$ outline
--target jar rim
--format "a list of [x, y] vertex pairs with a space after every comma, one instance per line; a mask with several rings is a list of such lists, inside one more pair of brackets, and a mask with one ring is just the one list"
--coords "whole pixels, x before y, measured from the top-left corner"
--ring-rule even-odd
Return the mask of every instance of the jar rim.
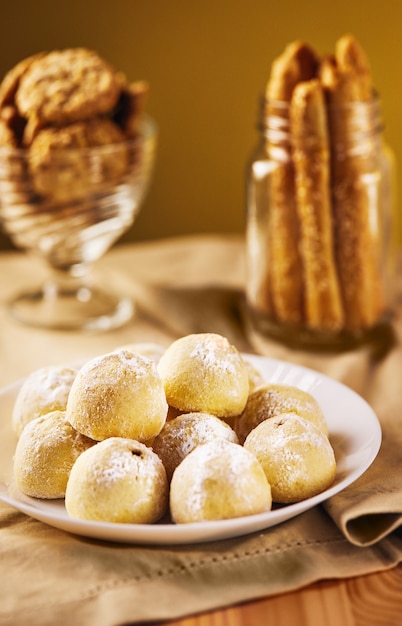
[[[351, 115], [351, 119], [355, 124], [357, 133], [365, 130], [359, 127], [361, 119], [371, 119], [371, 130], [374, 132], [381, 132], [384, 128], [381, 112], [381, 100], [377, 91], [373, 91], [371, 100], [349, 101], [337, 106], [327, 102], [326, 107], [328, 112], [343, 111]], [[267, 98], [266, 94], [262, 94], [260, 100], [261, 109], [257, 124], [257, 129], [261, 132], [272, 130], [279, 131], [285, 134], [289, 132], [289, 119], [290, 101], [280, 100], [274, 100]], [[353, 124], [350, 130], [353, 131]]]
[[[381, 100], [380, 96], [378, 91], [374, 90], [371, 99], [367, 100], [359, 100], [346, 102], [342, 104], [340, 108], [353, 108], [375, 106], [380, 106]], [[260, 96], [260, 101], [262, 105], [270, 104], [281, 109], [288, 110], [290, 107], [290, 101], [286, 100], [280, 100], [268, 98], [266, 94], [263, 92]], [[331, 104], [328, 106], [333, 107]]]

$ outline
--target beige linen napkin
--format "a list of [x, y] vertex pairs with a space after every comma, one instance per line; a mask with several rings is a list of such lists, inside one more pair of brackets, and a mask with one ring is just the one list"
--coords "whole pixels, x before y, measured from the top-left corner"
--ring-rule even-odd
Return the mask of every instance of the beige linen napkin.
[[[145, 546], [113, 543], [82, 538], [55, 529], [22, 514], [0, 502], [0, 624], [18, 626], [28, 623], [32, 626], [83, 624], [87, 626], [116, 626], [120, 624], [170, 619], [259, 597], [296, 589], [323, 578], [342, 578], [388, 568], [402, 561], [402, 425], [400, 372], [402, 360], [402, 319], [399, 307], [394, 322], [396, 344], [380, 359], [374, 359], [370, 351], [365, 349], [329, 356], [295, 352], [269, 341], [263, 348], [269, 356], [296, 362], [323, 372], [347, 384], [367, 399], [379, 416], [383, 431], [383, 444], [377, 459], [359, 480], [329, 502], [277, 526], [255, 534], [228, 540], [183, 546]], [[225, 335], [243, 351], [252, 351], [242, 318], [243, 244], [241, 239], [221, 237], [193, 237], [120, 248], [110, 253], [107, 268], [120, 274], [118, 284], [137, 299], [137, 317], [124, 329], [105, 335], [87, 336], [31, 331], [11, 323], [1, 308], [0, 313], [0, 361], [3, 381], [22, 375], [46, 362], [70, 361], [101, 353], [130, 341], [158, 341], [166, 345], [177, 337], [190, 332], [218, 332]], [[4, 302], [18, 282], [23, 283], [28, 261], [8, 256], [1, 267], [3, 276], [11, 275], [10, 282], [0, 285], [0, 298]], [[16, 345], [23, 353], [16, 354]]]
[[[348, 538], [358, 545], [371, 545], [402, 524], [402, 414], [401, 410], [402, 390], [402, 348], [399, 337], [398, 342], [386, 357], [380, 362], [373, 365], [363, 394], [377, 414], [382, 425], [382, 443], [380, 451], [374, 463], [363, 476], [347, 489], [326, 503], [327, 510]], [[395, 320], [397, 330], [401, 324], [401, 318]]]

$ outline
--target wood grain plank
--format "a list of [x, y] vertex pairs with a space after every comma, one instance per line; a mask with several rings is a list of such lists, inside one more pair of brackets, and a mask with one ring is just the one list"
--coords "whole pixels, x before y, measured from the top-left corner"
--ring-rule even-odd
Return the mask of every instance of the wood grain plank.
[[321, 624], [328, 626], [397, 626], [402, 626], [402, 564], [391, 570], [344, 580], [322, 581], [295, 592], [258, 600], [199, 615], [187, 617], [181, 620], [165, 622], [165, 626], [314, 626]]
[[355, 620], [356, 626], [402, 626], [402, 564], [397, 567], [379, 574], [375, 574], [364, 576], [349, 580], [347, 585], [351, 605]]

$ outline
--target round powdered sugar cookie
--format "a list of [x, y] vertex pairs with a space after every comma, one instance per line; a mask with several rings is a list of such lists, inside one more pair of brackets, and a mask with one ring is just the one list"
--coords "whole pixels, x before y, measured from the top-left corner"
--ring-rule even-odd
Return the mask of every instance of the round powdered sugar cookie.
[[155, 363], [148, 358], [122, 350], [96, 357], [85, 363], [78, 373], [70, 390], [66, 410], [67, 417], [74, 428], [86, 436], [99, 441], [112, 437], [130, 438], [143, 442], [153, 439], [162, 429], [165, 423], [168, 408], [161, 380], [157, 372]]
[[262, 467], [254, 455], [238, 444], [218, 438], [197, 447], [190, 452], [174, 471], [170, 492], [170, 509], [173, 521], [177, 523], [188, 523], [228, 519], [266, 512], [270, 510], [272, 505], [271, 490]]
[[242, 444], [249, 433], [260, 423], [267, 419], [286, 413], [292, 412], [314, 423], [324, 434], [328, 435], [328, 427], [322, 411], [316, 399], [308, 392], [291, 385], [276, 383], [265, 383], [252, 392], [249, 396], [244, 411], [235, 418], [234, 428]]
[[147, 357], [157, 363], [163, 354], [165, 349], [162, 345], [154, 342], [135, 342], [131, 343], [128, 343], [118, 347], [115, 351], [119, 351], [124, 350]]
[[171, 480], [174, 470], [189, 453], [198, 446], [218, 438], [224, 439], [234, 443], [238, 443], [237, 435], [227, 423], [221, 419], [207, 413], [186, 413], [178, 416], [165, 424], [162, 430], [152, 443], [152, 447], [161, 459], [164, 465], [169, 480]]
[[242, 412], [246, 404], [249, 391], [249, 377], [248, 370], [242, 357], [238, 350], [229, 342], [227, 338], [215, 333], [197, 333], [187, 335], [174, 341], [166, 350], [160, 359], [158, 365], [158, 370], [163, 382], [166, 395], [169, 405], [183, 412], [202, 412], [209, 413], [218, 417], [229, 418]]
[[57, 410], [36, 418], [29, 422], [24, 429], [18, 441], [14, 457], [14, 475], [18, 488], [26, 495], [37, 498], [48, 499], [58, 499], [64, 497], [70, 472], [77, 458], [86, 450], [95, 445], [94, 441], [79, 433], [73, 428], [66, 418], [65, 412]]
[[121, 87], [121, 80], [112, 67], [95, 52], [84, 48], [73, 48], [62, 50], [56, 50], [32, 62], [19, 81], [19, 86], [15, 97], [20, 113], [27, 117], [34, 115], [43, 121], [49, 124], [61, 125], [108, 113], [114, 108], [120, 95]]
[[120, 523], [149, 524], [158, 520], [165, 514], [168, 503], [168, 487], [166, 475], [162, 462], [151, 449], [137, 441], [125, 438], [111, 437], [82, 453], [73, 466], [67, 484], [65, 500], [66, 510], [71, 517], [78, 519]]
[[21, 386], [17, 395], [12, 414], [12, 421], [13, 429], [17, 435], [19, 437], [28, 423], [33, 420], [48, 413], [58, 410], [65, 410], [69, 393], [73, 382], [78, 371], [78, 367], [62, 365], [53, 365], [51, 366], [45, 366], [34, 371], [26, 378]]
[[311, 497], [323, 491], [331, 485], [335, 478], [336, 472], [336, 461], [333, 449], [328, 438], [315, 424], [293, 412], [289, 412], [263, 421], [250, 432], [244, 444], [244, 448], [253, 454], [261, 464], [272, 490], [272, 498], [274, 502], [285, 504], [295, 503]]

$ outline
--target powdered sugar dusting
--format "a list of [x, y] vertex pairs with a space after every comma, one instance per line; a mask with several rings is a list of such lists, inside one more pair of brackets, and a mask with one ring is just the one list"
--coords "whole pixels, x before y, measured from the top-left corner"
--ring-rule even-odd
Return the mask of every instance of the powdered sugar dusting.
[[63, 497], [69, 473], [74, 462], [85, 450], [92, 446], [94, 442], [73, 429], [67, 420], [64, 411], [54, 411], [31, 421], [26, 426], [18, 442], [14, 459], [14, 470], [17, 481], [22, 491], [28, 495], [45, 498], [58, 498]]
[[189, 357], [197, 361], [197, 366], [201, 365], [207, 369], [222, 370], [233, 374], [236, 373], [241, 356], [229, 343], [226, 338], [213, 334], [204, 334], [189, 353]]
[[89, 380], [96, 379], [100, 374], [104, 382], [110, 384], [115, 384], [124, 377], [124, 372], [128, 370], [134, 373], [136, 377], [144, 377], [149, 375], [150, 370], [156, 371], [154, 362], [146, 357], [141, 355], [132, 353], [126, 350], [119, 350], [92, 359], [84, 364], [79, 372], [80, 378], [86, 378]]
[[108, 485], [110, 485], [120, 480], [132, 471], [132, 460], [130, 455], [120, 449], [112, 451], [108, 459], [108, 463], [106, 464], [96, 462], [92, 464], [90, 468], [96, 482]]
[[[134, 476], [138, 478], [151, 474], [152, 465], [150, 457], [151, 451], [138, 442], [121, 438], [110, 438], [103, 441], [99, 449], [92, 452], [92, 461], [89, 465], [89, 474], [93, 476], [95, 483], [104, 487], [109, 487], [129, 476]], [[103, 453], [97, 455], [98, 451]]]
[[287, 413], [262, 422], [247, 436], [244, 446], [258, 458], [262, 465], [273, 490], [273, 498], [279, 502], [292, 502], [311, 496], [323, 489], [329, 480], [332, 480], [335, 469], [335, 460], [334, 453], [328, 438], [312, 423], [294, 413]]
[[33, 419], [51, 411], [65, 409], [70, 390], [77, 373], [78, 369], [62, 366], [50, 366], [41, 368], [35, 371], [25, 380], [18, 394], [13, 410], [12, 419], [14, 428], [17, 434], [20, 435], [25, 425]]
[[70, 387], [76, 375], [77, 371], [70, 368], [49, 367], [42, 370], [41, 385], [43, 393], [43, 397], [47, 404], [65, 406]]
[[192, 450], [198, 446], [218, 438], [222, 438], [234, 443], [238, 443], [238, 439], [236, 434], [230, 426], [222, 420], [212, 415], [205, 413], [188, 413], [181, 415], [166, 423], [161, 432], [155, 439], [152, 446], [154, 450], [161, 458], [170, 477], [177, 466]]
[[242, 443], [252, 429], [265, 420], [270, 419], [278, 415], [291, 412], [309, 420], [317, 426], [325, 434], [327, 434], [327, 425], [323, 414], [317, 402], [313, 396], [307, 392], [295, 387], [284, 384], [270, 383], [266, 383], [249, 395], [245, 409], [242, 414], [237, 418], [235, 429], [238, 434], [240, 440]]
[[222, 510], [222, 518], [227, 515], [226, 509], [231, 514], [247, 514], [268, 508], [270, 504], [270, 490], [262, 470], [255, 456], [243, 447], [237, 444], [221, 439], [217, 439], [211, 442], [201, 445], [191, 452], [177, 469], [178, 474], [173, 476], [172, 487], [176, 493], [181, 480], [180, 474], [186, 474], [191, 477], [191, 490], [185, 493], [185, 508], [191, 511], [194, 520], [203, 518], [212, 501], [212, 506]]

